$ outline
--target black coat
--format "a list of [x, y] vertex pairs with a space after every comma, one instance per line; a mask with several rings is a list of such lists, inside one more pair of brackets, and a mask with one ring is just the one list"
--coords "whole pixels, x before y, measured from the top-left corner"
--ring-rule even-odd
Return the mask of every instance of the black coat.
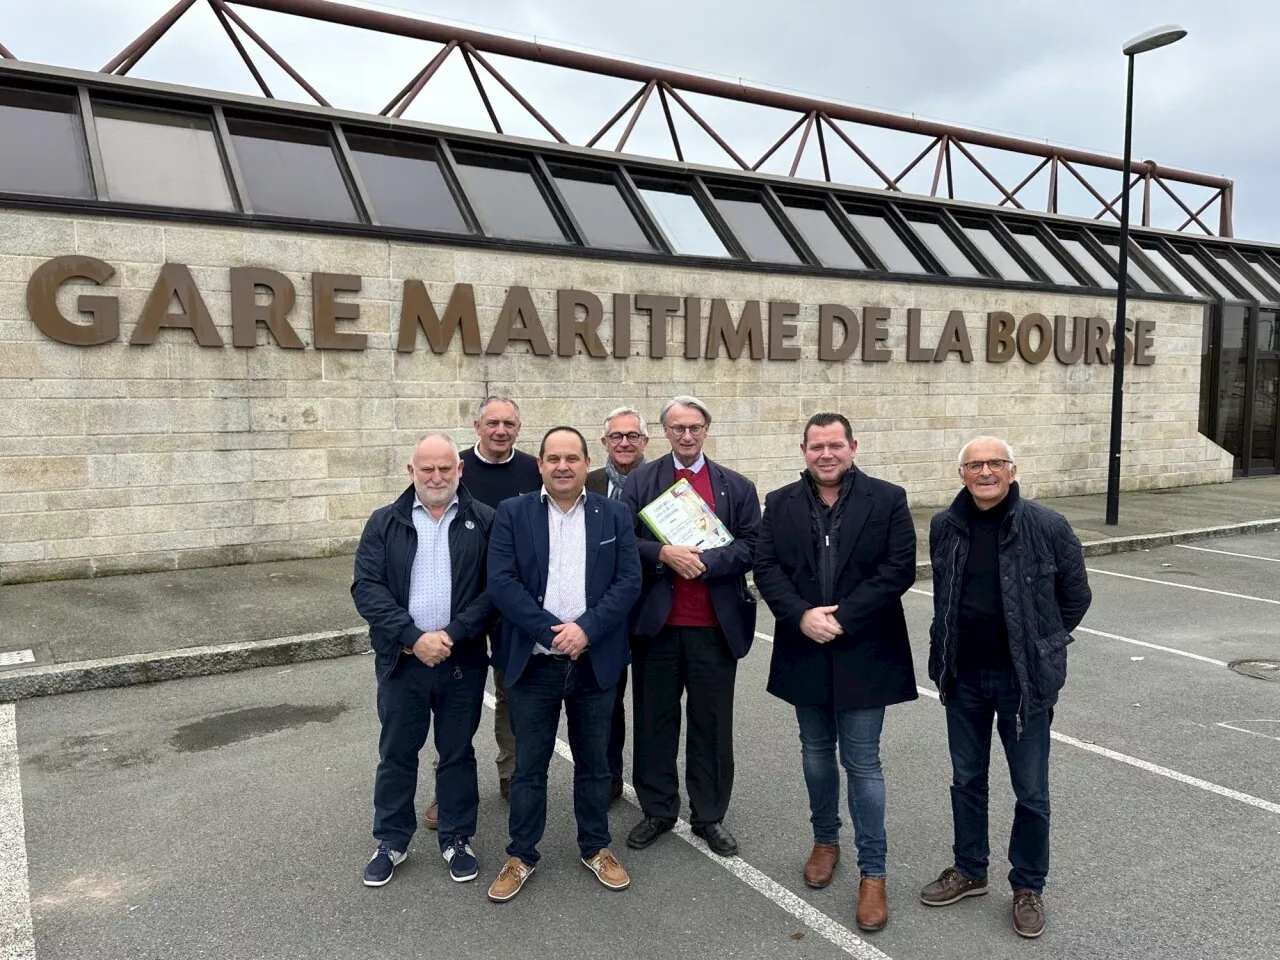
[[[1001, 599], [1013, 665], [1022, 693], [1021, 721], [1053, 706], [1066, 679], [1067, 657], [1066, 647], [1073, 639], [1070, 634], [1082, 621], [1092, 600], [1081, 544], [1067, 520], [1060, 514], [1033, 501], [1022, 500], [1016, 481], [1009, 490], [1010, 506], [999, 531], [998, 544]], [[934, 617], [930, 632], [929, 674], [945, 703], [949, 681], [957, 674], [957, 625], [961, 589], [970, 540], [967, 512], [971, 494], [963, 488], [949, 508], [934, 515], [929, 532], [934, 589]]]
[[[404, 648], [411, 647], [422, 633], [408, 612], [411, 572], [417, 549], [417, 534], [411, 514], [416, 494], [411, 484], [394, 503], [376, 510], [365, 525], [356, 554], [351, 593], [359, 614], [368, 622], [378, 679], [386, 679], [401, 661]], [[493, 606], [486, 587], [486, 554], [494, 510], [473, 498], [463, 485], [458, 488], [459, 509], [448, 529], [451, 581], [450, 623], [444, 628], [454, 644], [450, 657], [439, 666], [487, 664], [485, 636], [493, 621]]]
[[876, 707], [916, 699], [918, 695], [901, 596], [914, 584], [916, 539], [904, 489], [856, 470], [840, 524], [831, 602], [839, 606], [835, 616], [845, 632], [826, 645], [808, 638], [800, 629], [801, 616], [809, 608], [825, 605], [818, 574], [810, 498], [803, 478], [768, 494], [756, 550], [754, 583], [777, 620], [767, 691], [794, 705], [831, 705], [838, 710]]
[[[704, 551], [700, 558], [707, 569], [700, 579], [708, 584], [711, 602], [720, 627], [735, 658], [745, 657], [755, 637], [756, 603], [746, 586], [746, 574], [751, 572], [760, 517], [759, 499], [754, 484], [741, 474], [707, 459], [705, 469], [709, 470], [715, 501], [715, 512], [735, 539], [729, 546]], [[673, 607], [675, 573], [657, 559], [662, 545], [639, 517], [639, 511], [675, 483], [674, 457], [670, 453], [636, 467], [623, 490], [622, 501], [631, 508], [635, 521], [635, 533], [644, 572], [643, 592], [632, 614], [632, 632], [639, 638], [658, 636]]]

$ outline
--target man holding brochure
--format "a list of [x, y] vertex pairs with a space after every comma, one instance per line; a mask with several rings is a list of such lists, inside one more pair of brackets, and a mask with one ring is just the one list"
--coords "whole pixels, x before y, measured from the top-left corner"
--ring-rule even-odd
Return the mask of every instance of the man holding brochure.
[[659, 418], [672, 452], [633, 470], [621, 497], [635, 515], [637, 540], [644, 573], [643, 591], [632, 615], [634, 740], [634, 781], [644, 818], [628, 835], [627, 845], [638, 850], [649, 846], [675, 824], [680, 809], [677, 765], [682, 696], [687, 690], [686, 779], [693, 831], [718, 855], [736, 855], [739, 844], [723, 824], [733, 785], [733, 704], [737, 661], [748, 653], [754, 636], [756, 606], [745, 581], [751, 569], [760, 514], [757, 489], [747, 478], [704, 457], [703, 447], [712, 419], [705, 405], [693, 396], [677, 396], [665, 405]]

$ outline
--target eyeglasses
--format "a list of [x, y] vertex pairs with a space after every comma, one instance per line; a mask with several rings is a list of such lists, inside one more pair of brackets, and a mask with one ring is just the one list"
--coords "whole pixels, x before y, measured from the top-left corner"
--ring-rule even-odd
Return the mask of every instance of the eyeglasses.
[[673, 425], [666, 425], [664, 429], [668, 432], [676, 436], [680, 436], [687, 432], [690, 436], [695, 437], [701, 436], [705, 432], [707, 428], [705, 424], [686, 425]]
[[1006, 459], [991, 459], [987, 460], [979, 460], [969, 461], [963, 464], [965, 470], [971, 474], [979, 474], [985, 466], [993, 472], [999, 472], [1007, 466], [1012, 465], [1013, 461]]
[[605, 439], [614, 444], [618, 444], [625, 440], [633, 444], [637, 443], [643, 439], [647, 439], [647, 435], [633, 431], [628, 433], [614, 432], [606, 435]]

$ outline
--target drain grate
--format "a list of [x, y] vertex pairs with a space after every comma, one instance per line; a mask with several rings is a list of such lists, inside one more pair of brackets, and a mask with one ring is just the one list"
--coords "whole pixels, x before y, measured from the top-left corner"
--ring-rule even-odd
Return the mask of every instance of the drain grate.
[[1270, 681], [1280, 681], [1280, 661], [1263, 659], [1242, 659], [1228, 663], [1229, 669], [1242, 675]]
[[12, 666], [35, 662], [33, 651], [28, 649], [15, 651], [0, 652], [0, 667]]

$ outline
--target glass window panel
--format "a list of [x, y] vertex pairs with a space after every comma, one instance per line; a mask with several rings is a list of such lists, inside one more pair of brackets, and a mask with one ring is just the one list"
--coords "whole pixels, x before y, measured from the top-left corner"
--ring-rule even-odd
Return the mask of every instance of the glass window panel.
[[353, 160], [358, 169], [374, 213], [381, 224], [400, 228], [461, 233], [469, 232], [441, 170], [433, 147], [429, 144], [406, 141], [385, 140], [348, 133], [347, 138]]
[[1254, 298], [1264, 302], [1273, 302], [1277, 299], [1275, 293], [1261, 283], [1248, 277], [1229, 257], [1225, 251], [1213, 251], [1213, 256], [1221, 267], [1225, 270]]
[[1280, 285], [1280, 268], [1276, 267], [1274, 263], [1261, 254], [1244, 254], [1245, 260], [1265, 279], [1270, 281], [1273, 286]]
[[927, 272], [897, 233], [882, 215], [845, 211], [863, 238], [879, 256], [889, 271], [905, 273], [923, 273]]
[[1203, 291], [1186, 278], [1164, 255], [1158, 248], [1142, 247], [1143, 252], [1146, 256], [1165, 276], [1174, 286], [1176, 291], [1191, 296], [1204, 296]]
[[[1144, 290], [1154, 292], [1165, 292], [1164, 286], [1157, 281], [1138, 264], [1131, 254], [1128, 260], [1127, 268], [1130, 279], [1135, 282]], [[1118, 241], [1103, 237], [1098, 237], [1100, 243], [1116, 262], [1118, 266], [1120, 252], [1120, 247]]]
[[0, 192], [83, 198], [93, 198], [91, 180], [81, 141], [81, 126], [76, 115], [75, 100], [71, 96], [14, 90], [0, 89]]
[[640, 193], [675, 252], [680, 254], [725, 257], [729, 257], [729, 252], [692, 195], [664, 189], [641, 187]]
[[113, 201], [227, 211], [235, 208], [210, 119], [205, 117], [143, 110], [106, 104], [95, 104], [93, 109], [109, 197]]
[[826, 210], [788, 205], [785, 209], [788, 216], [823, 265], [834, 268], [864, 270], [867, 266], [835, 224]]
[[1115, 278], [1085, 246], [1082, 241], [1074, 237], [1057, 235], [1058, 240], [1067, 252], [1093, 279], [1098, 286], [1108, 289], [1115, 289], [1117, 285]]
[[1028, 281], [1033, 280], [989, 228], [974, 226], [963, 226], [962, 228], [969, 239], [982, 253], [1002, 277], [1009, 280]]
[[1277, 313], [1272, 311], [1260, 311], [1255, 340], [1259, 352], [1280, 352], [1280, 324]]
[[1251, 449], [1250, 470], [1271, 471], [1276, 466], [1277, 402], [1280, 397], [1280, 359], [1272, 356], [1258, 358], [1255, 371], [1253, 405], [1253, 433]]
[[566, 239], [535, 179], [531, 168], [521, 161], [504, 161], [496, 159], [458, 155], [458, 173], [479, 219], [489, 236], [509, 239], [564, 243]]
[[1014, 234], [1017, 241], [1023, 248], [1042, 269], [1053, 283], [1063, 285], [1078, 286], [1079, 282], [1071, 274], [1061, 262], [1035, 234], [1016, 232]]
[[1199, 260], [1191, 251], [1176, 250], [1180, 258], [1193, 273], [1212, 291], [1225, 298], [1238, 299], [1238, 295], [1232, 292], [1213, 275]]
[[983, 275], [963, 252], [941, 225], [930, 220], [912, 218], [910, 222], [912, 227], [940, 262], [949, 275], [964, 277], [978, 277]]
[[328, 132], [316, 129], [292, 127], [262, 122], [228, 118], [228, 126], [254, 213], [328, 221], [354, 222], [359, 219], [333, 149]]
[[1215, 442], [1233, 455], [1238, 468], [1241, 464], [1243, 446], [1244, 410], [1247, 371], [1246, 362], [1246, 307], [1227, 305], [1222, 308], [1222, 350], [1220, 356], [1217, 406], [1219, 416]]
[[566, 173], [555, 173], [556, 184], [579, 226], [588, 245], [597, 247], [652, 252], [654, 247], [647, 238], [612, 178], [606, 175], [596, 179], [586, 179]]
[[713, 201], [752, 260], [766, 262], [800, 264], [801, 260], [782, 232], [778, 225], [759, 200], [716, 194]]

